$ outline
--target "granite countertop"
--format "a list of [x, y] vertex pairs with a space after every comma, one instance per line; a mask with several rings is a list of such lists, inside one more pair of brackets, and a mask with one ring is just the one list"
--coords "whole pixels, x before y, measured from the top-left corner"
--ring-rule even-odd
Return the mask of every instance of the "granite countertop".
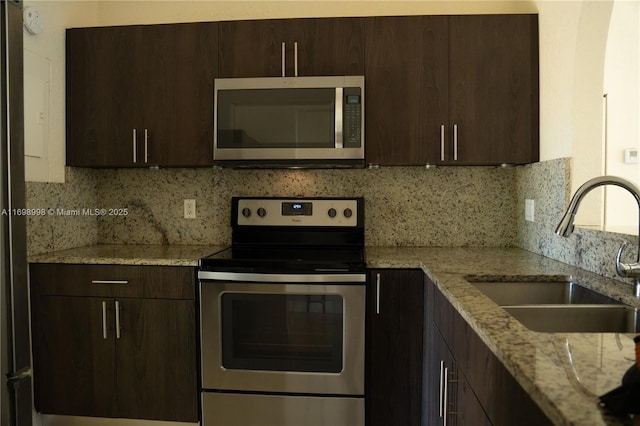
[[[530, 331], [469, 283], [464, 277], [483, 276], [506, 276], [533, 277], [543, 275], [572, 276], [576, 282], [639, 308], [640, 302], [632, 296], [632, 286], [520, 249], [512, 248], [367, 248], [368, 266], [375, 268], [422, 268], [524, 389], [556, 425], [615, 425], [634, 424], [633, 420], [615, 418], [605, 415], [597, 405], [597, 396], [619, 386], [622, 376], [635, 360], [635, 347], [632, 334], [602, 333], [542, 333]], [[573, 362], [569, 362], [569, 352]]]
[[[367, 265], [372, 268], [420, 268], [427, 274], [524, 389], [556, 425], [614, 425], [633, 424], [631, 420], [617, 419], [606, 416], [597, 405], [597, 396], [619, 386], [623, 374], [633, 362], [635, 355], [633, 335], [610, 333], [541, 333], [530, 331], [470, 284], [466, 278], [476, 276], [506, 276], [529, 277], [544, 275], [569, 276], [582, 285], [639, 308], [640, 302], [632, 296], [631, 286], [518, 248], [366, 247]], [[197, 266], [198, 259], [225, 248], [221, 246], [97, 245], [33, 256], [28, 259], [33, 263], [74, 263]]]
[[186, 266], [198, 266], [198, 260], [225, 248], [225, 246], [173, 245], [94, 245], [29, 256], [29, 263], [55, 263], [78, 264], [104, 264], [137, 265]]

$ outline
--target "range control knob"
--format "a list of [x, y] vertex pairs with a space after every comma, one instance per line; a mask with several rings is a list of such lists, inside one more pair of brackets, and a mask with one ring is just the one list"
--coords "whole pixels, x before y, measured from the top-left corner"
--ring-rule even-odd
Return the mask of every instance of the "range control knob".
[[332, 218], [336, 217], [337, 213], [338, 212], [334, 209], [336, 208], [330, 208], [328, 211], [328, 216]]
[[349, 208], [345, 208], [347, 209], [344, 209], [343, 213], [346, 218], [350, 218], [351, 217], [353, 213], [351, 209]]
[[242, 214], [245, 218], [249, 218], [251, 215], [252, 214], [251, 209], [250, 209], [246, 207], [242, 209]]
[[257, 209], [257, 212], [258, 216], [262, 218], [266, 216], [267, 213], [265, 209], [261, 207]]

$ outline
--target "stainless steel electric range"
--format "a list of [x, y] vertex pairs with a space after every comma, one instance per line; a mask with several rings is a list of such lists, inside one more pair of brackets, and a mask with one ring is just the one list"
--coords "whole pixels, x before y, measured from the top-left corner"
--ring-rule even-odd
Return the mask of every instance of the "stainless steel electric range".
[[364, 426], [365, 289], [366, 269], [364, 246], [364, 200], [360, 198], [232, 198], [232, 246], [201, 260], [199, 268], [202, 392], [202, 426], [289, 426]]

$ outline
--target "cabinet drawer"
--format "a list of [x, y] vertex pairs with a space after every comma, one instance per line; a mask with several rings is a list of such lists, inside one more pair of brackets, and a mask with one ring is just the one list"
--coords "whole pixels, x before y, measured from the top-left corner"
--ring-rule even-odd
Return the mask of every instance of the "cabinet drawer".
[[30, 264], [30, 277], [32, 293], [38, 295], [58, 295], [108, 297], [139, 297], [144, 298], [195, 299], [195, 268], [187, 267], [158, 266], [120, 265], [53, 264]]
[[440, 332], [456, 362], [458, 370], [466, 377], [468, 384], [482, 406], [491, 423], [496, 425], [511, 424], [538, 426], [552, 424], [549, 420], [492, 352], [440, 291], [436, 289], [434, 293], [433, 322]]

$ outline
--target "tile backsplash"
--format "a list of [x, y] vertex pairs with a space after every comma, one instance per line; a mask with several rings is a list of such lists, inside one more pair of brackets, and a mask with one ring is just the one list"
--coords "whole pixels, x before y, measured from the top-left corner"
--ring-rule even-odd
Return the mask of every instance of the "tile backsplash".
[[[610, 277], [616, 277], [614, 263], [617, 248], [624, 239], [637, 245], [637, 237], [578, 228], [570, 238], [557, 237], [553, 232], [570, 198], [571, 159], [557, 159], [508, 169], [489, 167], [442, 167], [434, 169], [415, 167], [392, 167], [376, 169], [312, 170], [153, 169], [110, 169], [100, 170], [68, 168], [66, 184], [27, 182], [28, 208], [43, 208], [56, 213], [28, 219], [28, 243], [29, 255], [92, 244], [189, 244], [225, 245], [230, 243], [230, 201], [232, 196], [364, 197], [366, 201], [365, 221], [367, 246], [515, 246]], [[183, 219], [183, 199], [196, 199], [196, 219]], [[527, 198], [535, 200], [535, 222], [524, 221], [524, 202]], [[89, 215], [84, 212], [106, 210], [107, 215]]]

